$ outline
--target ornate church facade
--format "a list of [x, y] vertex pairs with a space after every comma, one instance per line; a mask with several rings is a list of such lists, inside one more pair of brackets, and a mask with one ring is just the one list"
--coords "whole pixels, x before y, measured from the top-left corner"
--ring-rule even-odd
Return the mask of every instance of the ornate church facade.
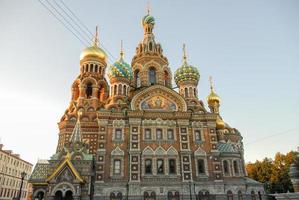
[[73, 83], [71, 88], [72, 95], [70, 104], [63, 115], [59, 123], [59, 138], [56, 153], [48, 160], [40, 160], [36, 165], [30, 179], [33, 187], [32, 199], [67, 200], [109, 199], [113, 200], [130, 199], [158, 200], [163, 199], [175, 200], [184, 199], [264, 199], [264, 190], [261, 184], [248, 178], [245, 171], [242, 137], [239, 131], [225, 123], [220, 114], [220, 98], [215, 92], [211, 83], [211, 92], [207, 98], [208, 110], [204, 105], [203, 101], [199, 98], [198, 86], [200, 75], [198, 68], [189, 64], [184, 48], [182, 65], [173, 73], [177, 89], [172, 86], [172, 73], [167, 59], [163, 54], [162, 46], [156, 42], [153, 32], [155, 19], [148, 14], [141, 19], [144, 30], [143, 40], [137, 46], [131, 65], [125, 62], [123, 49], [121, 47], [120, 58], [113, 65], [107, 66], [108, 55], [99, 47], [97, 33], [94, 39], [93, 45], [83, 50], [80, 57], [80, 73]]

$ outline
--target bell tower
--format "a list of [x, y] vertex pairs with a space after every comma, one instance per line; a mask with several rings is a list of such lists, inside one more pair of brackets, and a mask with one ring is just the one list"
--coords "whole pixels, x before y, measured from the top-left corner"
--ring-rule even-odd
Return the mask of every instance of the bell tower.
[[171, 88], [171, 81], [172, 77], [167, 58], [163, 54], [163, 50], [161, 45], [155, 41], [155, 36], [153, 32], [155, 21], [154, 17], [150, 15], [150, 11], [148, 9], [148, 13], [142, 19], [141, 23], [143, 27], [144, 33], [143, 40], [137, 45], [135, 55], [132, 60], [133, 78], [132, 84], [135, 89], [140, 89], [140, 88], [158, 84], [159, 85], [163, 85], [167, 87]]

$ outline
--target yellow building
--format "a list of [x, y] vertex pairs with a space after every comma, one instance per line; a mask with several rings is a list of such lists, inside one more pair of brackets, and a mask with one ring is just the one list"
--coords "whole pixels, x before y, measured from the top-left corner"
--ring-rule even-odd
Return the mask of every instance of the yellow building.
[[[29, 189], [28, 179], [31, 173], [33, 165], [30, 163], [20, 158], [19, 154], [15, 154], [10, 150], [4, 150], [3, 148], [3, 144], [0, 144], [0, 199], [3, 200], [9, 199], [16, 198], [18, 197], [21, 185], [22, 183], [22, 188], [21, 199], [26, 199], [28, 195], [28, 187]], [[22, 182], [22, 174], [24, 177], [23, 184]]]

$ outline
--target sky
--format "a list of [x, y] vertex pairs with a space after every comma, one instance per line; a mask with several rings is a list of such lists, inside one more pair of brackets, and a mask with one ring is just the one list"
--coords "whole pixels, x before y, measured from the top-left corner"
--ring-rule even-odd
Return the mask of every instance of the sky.
[[[182, 63], [182, 44], [186, 43], [188, 62], [198, 68], [201, 76], [198, 88], [200, 98], [206, 103], [206, 97], [209, 93], [209, 76], [213, 77], [216, 92], [221, 98], [220, 112], [225, 122], [239, 130], [243, 137], [246, 163], [267, 157], [274, 157], [276, 152], [286, 153], [299, 147], [299, 21], [299, 0], [252, 0], [248, 1], [230, 0], [190, 0], [186, 1], [172, 0], [152, 0], [150, 2], [151, 14], [156, 18], [155, 33], [156, 41], [160, 42], [173, 73]], [[58, 139], [58, 123], [69, 103], [71, 96], [71, 85], [79, 73], [79, 55], [89, 42], [90, 36], [78, 36], [84, 44], [69, 31], [37, 0], [20, 1], [14, 0], [0, 0], [0, 138], [6, 149], [11, 149], [33, 164], [39, 159], [47, 159], [55, 152]], [[113, 62], [119, 57], [120, 41], [124, 40], [125, 59], [130, 62], [134, 54], [135, 48], [144, 35], [140, 20], [146, 13], [147, 1], [134, 0], [130, 1], [120, 0], [80, 1], [62, 0], [92, 33], [98, 24], [100, 30], [100, 43], [109, 53], [109, 62]], [[41, 1], [49, 6], [47, 1]], [[61, 0], [55, 0], [61, 5]], [[54, 5], [54, 1], [49, 1]]]

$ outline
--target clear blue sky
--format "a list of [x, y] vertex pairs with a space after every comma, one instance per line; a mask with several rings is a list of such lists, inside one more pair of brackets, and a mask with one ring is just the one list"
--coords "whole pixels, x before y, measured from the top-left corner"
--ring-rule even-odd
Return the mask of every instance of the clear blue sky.
[[[162, 1], [154, 0], [150, 2], [152, 13], [156, 20], [155, 32], [156, 40], [160, 42], [168, 59], [173, 73], [181, 65], [182, 55], [182, 44], [186, 42], [189, 63], [199, 67], [201, 78], [199, 85], [199, 95], [204, 101], [209, 92], [208, 76], [213, 75], [216, 91], [222, 99], [221, 114], [226, 122], [240, 130], [244, 138], [246, 162], [266, 157], [273, 157], [276, 151], [287, 152], [299, 146], [299, 40], [299, 1], [295, 0], [252, 0], [248, 1], [230, 0], [184, 1], [166, 0]], [[0, 0], [0, 136], [6, 148], [11, 149], [33, 163], [39, 158], [49, 158], [56, 150], [58, 131], [57, 123], [69, 104], [71, 91], [70, 87], [79, 72], [79, 55], [84, 46], [67, 30], [37, 1]], [[137, 44], [144, 37], [140, 21], [146, 12], [147, 1], [126, 1], [122, 0], [92, 1], [75, 1], [65, 0], [66, 4], [75, 12], [90, 30], [94, 31], [96, 25], [100, 26], [100, 41], [116, 59], [118, 57], [120, 40], [124, 40], [126, 60], [130, 62]]]

